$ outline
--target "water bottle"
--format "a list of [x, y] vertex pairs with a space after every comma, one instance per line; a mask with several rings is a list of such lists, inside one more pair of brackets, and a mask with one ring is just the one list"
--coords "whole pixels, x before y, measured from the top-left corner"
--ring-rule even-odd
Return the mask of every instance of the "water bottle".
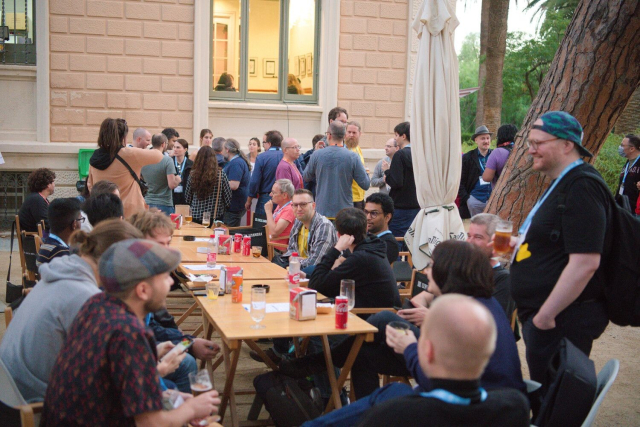
[[210, 239], [208, 244], [207, 257], [207, 268], [214, 268], [216, 265], [218, 250], [218, 238], [214, 235], [210, 235]]
[[288, 281], [290, 287], [295, 287], [299, 286], [300, 278], [300, 263], [297, 252], [293, 252], [289, 259]]

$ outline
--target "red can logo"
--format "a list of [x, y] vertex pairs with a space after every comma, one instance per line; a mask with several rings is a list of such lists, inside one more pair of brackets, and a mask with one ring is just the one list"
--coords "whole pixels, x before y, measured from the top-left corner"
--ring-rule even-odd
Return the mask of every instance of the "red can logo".
[[236, 233], [234, 236], [233, 252], [238, 253], [242, 252], [241, 251], [241, 247], [242, 243], [243, 235], [239, 233]]
[[347, 329], [348, 311], [348, 298], [345, 296], [337, 296], [335, 299], [335, 325], [336, 329]]
[[251, 256], [251, 237], [246, 236], [243, 238], [242, 247], [242, 255], [245, 256]]

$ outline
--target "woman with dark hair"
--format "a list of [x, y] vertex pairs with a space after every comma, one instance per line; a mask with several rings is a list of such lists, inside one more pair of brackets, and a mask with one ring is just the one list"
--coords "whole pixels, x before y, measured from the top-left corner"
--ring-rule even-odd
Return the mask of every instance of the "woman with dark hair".
[[202, 129], [200, 133], [200, 147], [208, 146], [211, 147], [213, 138], [213, 134], [211, 130], [209, 129]]
[[231, 191], [227, 177], [223, 170], [218, 165], [215, 153], [211, 147], [205, 146], [200, 148], [197, 155], [186, 185], [185, 202], [191, 206], [193, 221], [197, 223], [202, 223], [203, 212], [211, 212], [212, 225], [214, 220], [222, 220], [225, 210], [229, 207], [231, 200]]
[[124, 209], [124, 214], [126, 218], [139, 210], [147, 209], [139, 182], [142, 167], [160, 162], [164, 155], [158, 150], [149, 150], [125, 146], [129, 127], [124, 119], [118, 119], [106, 118], [101, 125], [98, 138], [98, 148], [91, 157], [87, 185], [90, 191], [96, 181], [109, 180], [118, 186]]
[[253, 171], [257, 157], [262, 151], [261, 144], [259, 139], [255, 137], [250, 139], [248, 146], [249, 153], [248, 159], [251, 166], [251, 171]]
[[500, 127], [497, 133], [497, 148], [490, 153], [482, 178], [485, 182], [490, 182], [494, 188], [500, 175], [503, 169], [511, 152], [518, 129], [515, 125], [507, 124]]
[[174, 162], [176, 169], [176, 173], [180, 175], [181, 179], [181, 184], [173, 190], [173, 200], [174, 206], [186, 204], [184, 188], [186, 186], [182, 183], [186, 183], [190, 174], [194, 162], [188, 158], [188, 141], [179, 138], [174, 146]]
[[640, 153], [640, 137], [633, 134], [627, 134], [618, 148], [619, 154], [627, 159], [620, 176], [619, 185], [617, 193], [628, 197], [632, 211], [636, 216], [640, 216], [640, 200], [639, 196], [640, 184]]
[[48, 208], [49, 202], [48, 197], [54, 193], [56, 173], [46, 168], [40, 168], [31, 172], [27, 180], [27, 185], [30, 193], [24, 200], [18, 213], [21, 230], [28, 232], [38, 232], [37, 226], [42, 219], [45, 223], [45, 227], [48, 231], [49, 226], [48, 221]]
[[235, 227], [240, 226], [242, 218], [246, 213], [245, 205], [248, 195], [252, 166], [244, 153], [243, 153], [237, 140], [230, 138], [224, 142], [222, 154], [228, 162], [224, 167], [224, 171], [227, 175], [232, 193], [231, 203], [223, 218], [224, 224], [229, 227]]

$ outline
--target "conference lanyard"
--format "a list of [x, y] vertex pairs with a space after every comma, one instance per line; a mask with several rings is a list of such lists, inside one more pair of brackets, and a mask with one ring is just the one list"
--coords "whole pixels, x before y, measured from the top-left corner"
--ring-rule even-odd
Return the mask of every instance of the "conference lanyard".
[[182, 177], [182, 172], [186, 163], [186, 156], [183, 160], [180, 166], [179, 166], [176, 158], [174, 156], [174, 162], [176, 169], [176, 170], [181, 177]]
[[633, 164], [630, 165], [630, 162], [628, 161], [624, 171], [624, 175], [622, 181], [622, 185], [623, 187], [625, 182], [629, 171], [631, 169], [635, 166], [640, 156], [639, 156], [634, 160]]
[[274, 220], [277, 220], [279, 217], [284, 208], [291, 203], [291, 200], [280, 207], [276, 210], [273, 216], [274, 216]]
[[387, 231], [384, 231], [379, 234], [377, 234], [378, 239], [379, 238], [383, 236], [384, 235], [393, 233], [389, 230], [385, 230]]
[[[483, 173], [484, 173], [486, 166], [487, 158], [488, 154], [487, 152], [487, 156], [481, 156], [479, 155], [479, 161], [480, 169], [481, 167]], [[484, 164], [483, 162], [480, 158], [481, 157], [484, 159]]]
[[49, 233], [49, 237], [59, 242], [63, 247], [68, 248], [68, 245], [60, 238], [54, 234], [53, 233]]
[[532, 209], [522, 225], [519, 230], [519, 234], [524, 235], [531, 224], [533, 218], [537, 212], [548, 196], [552, 193], [555, 188], [565, 175], [569, 172], [574, 168], [584, 163], [582, 159], [578, 159], [567, 166], [561, 173], [556, 180], [554, 180], [550, 187], [546, 191], [541, 199], [539, 199]]
[[[419, 394], [424, 397], [435, 398], [442, 401], [446, 403], [457, 405], [468, 406], [472, 403], [472, 399], [468, 398], [464, 398], [443, 389], [435, 389], [430, 392], [423, 392]], [[488, 394], [485, 389], [479, 387], [480, 395], [480, 401], [483, 402], [487, 399]]]

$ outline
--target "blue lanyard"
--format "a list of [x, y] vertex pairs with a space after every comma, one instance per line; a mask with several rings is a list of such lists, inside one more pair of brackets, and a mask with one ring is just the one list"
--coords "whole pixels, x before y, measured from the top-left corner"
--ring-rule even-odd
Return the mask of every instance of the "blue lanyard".
[[494, 267], [493, 265], [493, 269], [495, 269], [501, 267], [501, 263], [499, 261]]
[[387, 231], [384, 231], [377, 235], [378, 239], [379, 238], [384, 235], [393, 233], [389, 230], [385, 230]]
[[183, 160], [179, 169], [178, 163], [176, 158], [174, 156], [174, 163], [177, 171], [180, 176], [182, 176], [182, 172], [186, 163], [186, 156]]
[[283, 205], [278, 209], [276, 211], [274, 214], [274, 220], [277, 219], [284, 208], [292, 202], [290, 201]]
[[574, 168], [584, 163], [582, 159], [578, 159], [570, 164], [564, 169], [556, 180], [554, 180], [550, 187], [546, 191], [541, 199], [539, 199], [532, 209], [522, 225], [519, 230], [519, 234], [524, 234], [528, 228], [531, 224], [533, 218], [537, 212], [537, 211], [544, 202], [549, 195], [555, 188], [565, 175]]
[[[486, 167], [486, 164], [489, 152], [488, 154], [487, 152], [487, 156], [481, 156], [480, 154], [478, 155], [479, 159], [479, 163], [480, 167], [482, 170], [482, 172], [484, 172]], [[482, 159], [484, 159], [484, 164], [482, 160]]]
[[629, 160], [627, 163], [624, 171], [624, 175], [622, 181], [622, 185], [623, 187], [625, 182], [628, 174], [628, 171], [634, 167], [640, 157], [639, 155], [634, 161], [634, 163], [630, 165]]
[[68, 246], [63, 240], [54, 234], [50, 232], [49, 234], [49, 238], [51, 238], [59, 242], [63, 247], [67, 248]]
[[272, 147], [267, 151], [279, 151], [282, 149], [279, 147]]
[[[446, 390], [442, 389], [435, 389], [427, 393], [423, 392], [419, 394], [424, 397], [435, 398], [447, 403], [456, 405], [469, 406], [473, 401], [469, 398], [464, 398], [454, 394]], [[487, 399], [488, 394], [485, 389], [479, 387], [480, 395], [480, 401], [483, 402]]]

